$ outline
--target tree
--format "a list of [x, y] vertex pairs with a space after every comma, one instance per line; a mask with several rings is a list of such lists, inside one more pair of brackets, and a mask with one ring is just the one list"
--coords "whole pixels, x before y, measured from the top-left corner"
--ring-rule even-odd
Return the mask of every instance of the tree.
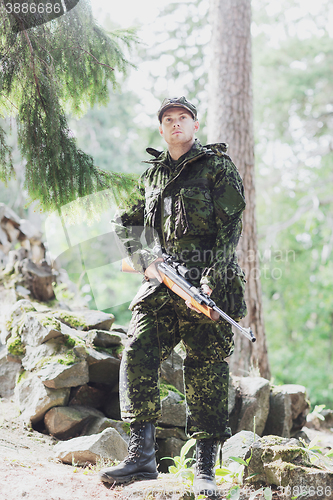
[[[333, 275], [332, 249], [333, 235], [332, 208], [333, 202], [331, 186], [333, 161], [332, 146], [332, 111], [331, 98], [333, 90], [331, 72], [333, 53], [330, 31], [331, 2], [322, 0], [313, 5], [305, 14], [299, 1], [282, 2], [267, 13], [264, 2], [256, 0], [257, 12], [254, 27], [254, 70], [255, 78], [257, 146], [259, 247], [262, 257], [263, 285], [266, 324], [271, 366], [276, 383], [301, 383], [307, 387], [311, 403], [332, 406], [333, 370], [333, 336], [331, 291]], [[265, 278], [264, 266], [268, 270]]]
[[[13, 19], [5, 10], [1, 10], [1, 31], [0, 50], [1, 64], [0, 87], [1, 95], [0, 112], [3, 116], [16, 115], [18, 129], [18, 144], [20, 153], [25, 160], [25, 184], [32, 201], [37, 199], [45, 210], [57, 209], [75, 199], [107, 188], [114, 196], [132, 187], [132, 177], [103, 171], [94, 165], [93, 158], [77, 147], [75, 139], [68, 125], [67, 114], [82, 115], [88, 107], [96, 103], [105, 104], [109, 96], [108, 83], [117, 89], [116, 71], [125, 74], [129, 64], [121, 47], [131, 48], [136, 40], [134, 32], [117, 30], [107, 33], [95, 23], [88, 2], [81, 0], [76, 7], [57, 18], [43, 24], [36, 23], [24, 24], [20, 17]], [[6, 183], [14, 173], [10, 150], [3, 127], [0, 131], [0, 178]]]
[[250, 325], [257, 337], [257, 342], [253, 345], [241, 336], [235, 336], [235, 352], [231, 360], [231, 371], [236, 374], [243, 374], [249, 371], [252, 365], [258, 367], [262, 376], [270, 379], [270, 371], [267, 352], [262, 309], [259, 259], [257, 249], [257, 240], [254, 169], [254, 144], [253, 121], [252, 86], [251, 31], [251, 0], [212, 0], [210, 10], [210, 20], [212, 28], [211, 51], [211, 62], [209, 75], [208, 138], [208, 142], [228, 142], [231, 156], [238, 168], [243, 179], [247, 204], [243, 221], [243, 235], [240, 242], [240, 264], [244, 268], [247, 278], [246, 298], [248, 313], [245, 323]]

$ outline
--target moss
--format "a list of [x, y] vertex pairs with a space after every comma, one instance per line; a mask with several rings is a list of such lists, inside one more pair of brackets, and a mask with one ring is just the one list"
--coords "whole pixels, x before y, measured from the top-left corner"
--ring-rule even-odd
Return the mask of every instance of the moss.
[[127, 435], [130, 435], [130, 423], [126, 422], [122, 422], [122, 428]]
[[65, 346], [70, 348], [74, 347], [77, 343], [77, 341], [72, 337], [68, 335], [66, 337], [65, 335], [64, 344]]
[[66, 365], [71, 365], [77, 362], [78, 360], [73, 351], [72, 349], [65, 354], [56, 358], [56, 360], [59, 364]]
[[35, 316], [42, 325], [47, 328], [51, 328], [57, 331], [61, 331], [61, 322], [56, 319], [44, 313], [37, 313]]
[[168, 396], [169, 391], [171, 391], [177, 394], [181, 397], [182, 400], [185, 400], [185, 396], [177, 389], [174, 386], [163, 381], [160, 381], [160, 395], [161, 399], [162, 399]]
[[55, 315], [60, 321], [73, 328], [82, 329], [83, 329], [87, 328], [87, 324], [85, 318], [82, 316], [66, 311], [57, 311], [56, 310]]
[[22, 370], [19, 374], [17, 378], [16, 384], [18, 384], [22, 382], [26, 379], [28, 378], [29, 372], [28, 372], [24, 370]]
[[7, 342], [7, 348], [9, 353], [15, 356], [24, 356], [26, 351], [25, 347], [22, 343], [20, 336], [11, 336]]
[[93, 349], [97, 351], [97, 352], [106, 353], [116, 357], [121, 353], [124, 348], [124, 346], [120, 346], [108, 347], [110, 348], [103, 347], [93, 346]]

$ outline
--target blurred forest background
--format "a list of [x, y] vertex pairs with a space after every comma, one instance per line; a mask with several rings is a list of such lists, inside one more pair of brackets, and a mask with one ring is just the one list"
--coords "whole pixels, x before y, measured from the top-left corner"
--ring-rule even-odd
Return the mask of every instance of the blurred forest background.
[[[254, 108], [255, 113], [257, 214], [259, 241], [260, 276], [262, 285], [265, 324], [271, 370], [275, 384], [300, 383], [307, 387], [312, 405], [325, 404], [333, 409], [333, 196], [332, 192], [333, 170], [333, 6], [330, 0], [319, 0], [311, 11], [305, 12], [301, 0], [252, 0], [252, 9]], [[97, 166], [110, 171], [141, 173], [146, 167], [140, 161], [147, 159], [146, 146], [162, 149], [164, 145], [158, 133], [155, 109], [167, 94], [185, 95], [198, 106], [201, 128], [198, 136], [202, 143], [206, 143], [207, 83], [209, 47], [208, 0], [192, 0], [168, 5], [159, 15], [158, 21], [148, 27], [155, 42], [150, 45], [140, 45], [130, 59], [136, 65], [144, 64], [146, 70], [145, 93], [135, 86], [135, 70], [121, 84], [122, 93], [115, 93], [111, 88], [108, 105], [90, 109], [79, 119], [69, 117], [69, 123], [80, 148], [92, 155]], [[79, 287], [89, 306], [111, 312], [116, 315], [116, 322], [124, 324], [129, 322], [128, 291], [133, 295], [138, 283], [137, 277], [120, 275], [114, 266], [109, 266], [110, 242], [107, 235], [113, 209], [81, 232], [86, 232], [85, 252], [89, 257], [82, 269], [82, 250], [75, 248], [58, 253], [60, 264]], [[48, 224], [48, 240], [56, 237], [56, 228], [52, 232], [50, 214], [34, 213], [34, 206], [26, 207], [28, 196], [24, 189], [24, 164], [16, 149], [15, 121], [1, 119], [14, 150], [14, 166], [17, 177], [6, 186], [0, 183], [0, 199], [20, 215], [38, 224]], [[116, 27], [108, 14], [103, 21], [104, 28], [112, 29]], [[147, 103], [147, 89], [151, 89], [153, 100]], [[97, 297], [91, 281], [99, 284]]]

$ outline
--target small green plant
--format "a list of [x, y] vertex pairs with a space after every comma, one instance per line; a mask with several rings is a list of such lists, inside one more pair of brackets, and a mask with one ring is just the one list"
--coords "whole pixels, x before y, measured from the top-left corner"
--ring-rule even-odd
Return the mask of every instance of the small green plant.
[[327, 453], [323, 454], [322, 450], [318, 444], [319, 437], [317, 435], [309, 444], [305, 442], [301, 437], [300, 440], [307, 452], [310, 462], [317, 467], [326, 470], [333, 471], [333, 450], [329, 450]]
[[188, 481], [191, 485], [193, 484], [194, 474], [193, 470], [191, 466], [194, 459], [190, 457], [186, 458], [191, 448], [195, 445], [196, 441], [195, 439], [190, 439], [185, 443], [181, 449], [179, 456], [171, 457], [163, 457], [163, 459], [172, 459], [175, 464], [168, 467], [169, 473], [174, 474], [179, 477]]
[[69, 291], [67, 285], [68, 284], [62, 283], [59, 284], [54, 286], [53, 288], [57, 301], [62, 302], [70, 301], [74, 298], [75, 294], [74, 293]]
[[252, 457], [252, 450], [249, 458], [245, 460], [239, 457], [229, 457], [233, 461], [228, 466], [220, 467], [222, 466], [217, 467], [215, 472], [216, 474], [218, 484], [221, 484], [223, 482], [229, 482], [234, 483], [238, 485], [242, 484], [243, 480], [244, 470], [249, 464]]
[[324, 421], [325, 419], [326, 418], [322, 415], [322, 411], [325, 409], [326, 405], [324, 404], [320, 405], [316, 405], [313, 410], [310, 414], [311, 415], [312, 415], [320, 420]]

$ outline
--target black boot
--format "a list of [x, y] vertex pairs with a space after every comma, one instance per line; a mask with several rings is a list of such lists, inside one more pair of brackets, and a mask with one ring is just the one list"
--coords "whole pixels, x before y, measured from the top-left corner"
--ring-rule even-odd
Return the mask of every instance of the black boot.
[[215, 474], [214, 469], [219, 441], [213, 438], [208, 439], [198, 439], [196, 442], [196, 456], [195, 475], [193, 485], [195, 495], [204, 495], [210, 497], [218, 496], [218, 490], [215, 481]]
[[137, 422], [130, 425], [131, 433], [128, 448], [128, 455], [119, 465], [100, 471], [100, 479], [105, 482], [120, 484], [124, 484], [134, 480], [152, 479], [156, 479], [158, 475], [156, 464], [155, 451], [155, 426], [150, 422]]

